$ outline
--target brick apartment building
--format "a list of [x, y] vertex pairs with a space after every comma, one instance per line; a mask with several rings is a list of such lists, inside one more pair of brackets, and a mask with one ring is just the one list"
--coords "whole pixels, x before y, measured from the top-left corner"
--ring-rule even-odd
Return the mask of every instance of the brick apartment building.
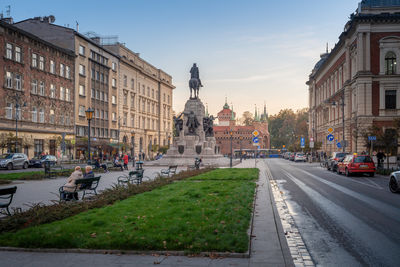
[[327, 140], [328, 128], [333, 127], [335, 140], [346, 140], [347, 144], [346, 151], [351, 152], [367, 151], [364, 138], [361, 136], [363, 131], [374, 125], [385, 131], [396, 131], [394, 127], [394, 120], [400, 117], [400, 70], [397, 66], [397, 60], [400, 56], [400, 1], [387, 1], [365, 0], [360, 3], [358, 10], [350, 16], [350, 20], [346, 24], [343, 32], [339, 37], [339, 41], [332, 50], [321, 55], [321, 59], [315, 66], [307, 82], [309, 89], [309, 106], [310, 110], [309, 121], [309, 136], [313, 137], [314, 141], [321, 142], [323, 151], [338, 151], [335, 141], [330, 144]]
[[29, 158], [45, 153], [60, 155], [62, 147], [66, 155], [72, 153], [71, 142], [74, 136], [74, 105], [73, 100], [75, 94], [74, 79], [74, 54], [70, 51], [45, 41], [30, 33], [13, 26], [10, 21], [0, 21], [0, 76], [0, 108], [0, 137], [1, 153], [18, 151], [27, 154]]

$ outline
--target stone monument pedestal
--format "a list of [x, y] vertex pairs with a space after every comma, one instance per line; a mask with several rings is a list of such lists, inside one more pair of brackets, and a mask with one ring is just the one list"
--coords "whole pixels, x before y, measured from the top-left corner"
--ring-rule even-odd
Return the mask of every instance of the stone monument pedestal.
[[[206, 166], [214, 167], [229, 166], [230, 162], [229, 158], [224, 157], [220, 154], [216, 154], [216, 140], [214, 136], [205, 136], [205, 133], [203, 125], [203, 119], [205, 115], [205, 107], [199, 98], [192, 98], [186, 102], [183, 114], [183, 129], [180, 131], [179, 136], [175, 136], [171, 146], [166, 155], [164, 155], [162, 159], [153, 162], [154, 165], [160, 165], [167, 166], [172, 165], [185, 166], [194, 165], [195, 159], [200, 157], [202, 160], [202, 164]], [[194, 115], [195, 116], [199, 125], [195, 129], [188, 127], [188, 121], [189, 117]]]

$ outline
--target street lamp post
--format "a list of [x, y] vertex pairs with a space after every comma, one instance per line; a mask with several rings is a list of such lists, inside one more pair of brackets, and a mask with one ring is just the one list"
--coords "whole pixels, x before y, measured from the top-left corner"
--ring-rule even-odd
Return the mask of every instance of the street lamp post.
[[132, 157], [134, 160], [135, 150], [135, 143], [134, 136], [135, 138], [135, 134], [132, 130], [131, 135], [132, 150]]
[[[341, 95], [341, 103], [339, 105], [341, 106], [342, 112], [342, 136], [343, 134], [342, 143], [342, 151], [345, 152], [345, 146], [347, 145], [345, 139], [345, 111], [344, 107], [345, 107], [344, 97], [345, 97], [344, 93], [345, 93], [343, 89], [343, 93]], [[336, 106], [336, 102], [334, 100], [332, 103], [333, 106]]]
[[118, 132], [117, 136], [118, 140], [117, 147], [118, 145], [117, 150], [117, 154], [119, 158], [120, 153], [119, 155], [120, 143], [120, 117], [118, 117]]
[[91, 139], [90, 134], [91, 132], [90, 123], [93, 118], [94, 109], [93, 111], [93, 109], [89, 107], [85, 112], [86, 113], [86, 117], [88, 121], [88, 157], [89, 163], [91, 160], [91, 147], [90, 143]]
[[168, 150], [170, 147], [170, 143], [171, 137], [168, 133]]
[[231, 129], [229, 133], [230, 135], [230, 168], [232, 168], [233, 148], [233, 130]]
[[242, 144], [243, 136], [241, 136], [239, 137], [240, 143], [240, 162], [242, 162]]
[[[13, 98], [15, 102], [15, 118], [16, 126], [15, 130], [16, 132], [15, 147], [14, 152], [17, 153], [18, 151], [17, 146], [18, 148], [18, 120], [21, 110], [20, 112], [21, 104], [21, 98], [20, 94], [16, 93], [10, 97]], [[22, 107], [26, 107], [26, 102], [23, 102], [22, 105]]]

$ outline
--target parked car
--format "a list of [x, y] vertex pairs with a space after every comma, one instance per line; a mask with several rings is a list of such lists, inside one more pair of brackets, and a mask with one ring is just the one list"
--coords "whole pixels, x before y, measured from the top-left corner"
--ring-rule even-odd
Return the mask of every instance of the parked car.
[[375, 165], [371, 157], [367, 155], [347, 155], [343, 160], [338, 163], [338, 174], [345, 173], [347, 177], [354, 173], [368, 173], [370, 177], [374, 176], [376, 170]]
[[285, 152], [283, 158], [285, 159], [289, 159], [290, 153], [291, 152]]
[[25, 169], [28, 168], [29, 164], [28, 158], [25, 154], [21, 153], [8, 153], [0, 156], [0, 168], [5, 168], [9, 170], [13, 170], [12, 169], [21, 167]]
[[290, 161], [294, 161], [294, 160], [296, 153], [292, 152], [291, 151], [289, 158]]
[[400, 193], [400, 171], [395, 171], [390, 174], [389, 187], [390, 191], [393, 193]]
[[296, 154], [294, 158], [294, 162], [301, 161], [302, 161], [306, 162], [307, 158], [305, 154], [303, 153], [296, 153]]
[[44, 167], [44, 165], [46, 161], [50, 162], [50, 165], [54, 165], [57, 163], [57, 159], [55, 156], [51, 155], [45, 155], [38, 158], [33, 158], [30, 160], [29, 161], [29, 166], [32, 167]]
[[337, 169], [338, 161], [344, 159], [344, 157], [348, 155], [348, 153], [346, 152], [333, 152], [332, 157], [328, 159], [327, 168], [329, 170], [334, 171], [332, 172], [337, 172]]

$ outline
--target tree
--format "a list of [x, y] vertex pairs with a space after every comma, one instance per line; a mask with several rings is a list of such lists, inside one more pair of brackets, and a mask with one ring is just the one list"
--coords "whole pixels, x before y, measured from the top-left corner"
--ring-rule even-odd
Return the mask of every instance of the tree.
[[248, 111], [245, 111], [243, 114], [241, 120], [240, 118], [240, 123], [243, 125], [248, 126], [252, 125], [254, 121], [254, 118], [252, 113]]

